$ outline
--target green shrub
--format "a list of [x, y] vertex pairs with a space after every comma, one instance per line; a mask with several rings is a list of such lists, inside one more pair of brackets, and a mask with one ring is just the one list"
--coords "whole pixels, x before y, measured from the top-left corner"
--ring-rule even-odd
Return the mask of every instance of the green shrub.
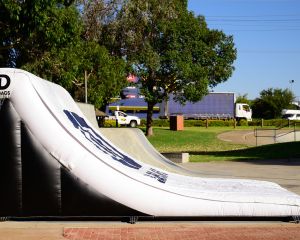
[[104, 123], [104, 127], [116, 127], [116, 120], [105, 120]]
[[253, 120], [248, 122], [248, 126], [261, 126], [261, 119], [251, 119]]
[[248, 126], [248, 121], [244, 119], [242, 119], [237, 122], [237, 126]]
[[201, 120], [185, 120], [184, 122], [184, 126], [187, 127], [205, 127], [206, 125], [205, 121]]
[[[287, 126], [288, 124], [288, 120], [282, 119], [277, 119], [263, 120], [263, 126], [262, 125], [262, 119], [253, 119], [252, 121], [242, 120], [236, 122], [237, 127], [238, 126], [244, 126], [269, 127], [269, 126], [273, 127], [277, 127]], [[233, 127], [234, 125], [234, 121], [233, 119], [225, 120], [216, 120], [210, 119], [212, 120], [207, 120], [208, 122], [208, 127]], [[187, 127], [206, 127], [206, 120], [184, 120], [184, 126]], [[153, 126], [156, 127], [169, 127], [171, 122], [167, 119], [153, 119]], [[116, 123], [115, 120], [105, 120], [104, 127], [116, 127]], [[146, 119], [141, 119], [141, 127], [146, 127]], [[290, 121], [292, 127], [293, 122], [297, 122], [297, 121]], [[300, 125], [300, 121], [298, 121], [298, 125], [299, 126]]]
[[248, 122], [248, 125], [251, 126], [255, 126], [268, 127], [270, 126], [278, 128], [279, 127], [287, 126], [289, 122], [288, 120], [284, 119], [266, 119], [268, 120], [262, 119], [254, 119], [250, 122]]
[[208, 126], [220, 127], [227, 126], [234, 126], [234, 120], [232, 119], [228, 120], [208, 120], [209, 124]]
[[[160, 127], [169, 127], [169, 120], [167, 119], [153, 119], [153, 126]], [[141, 119], [141, 127], [145, 127], [146, 125], [146, 119]]]
[[[234, 120], [232, 119], [228, 120], [208, 120], [208, 126], [234, 126]], [[184, 120], [184, 126], [187, 127], [206, 127], [206, 120]], [[167, 119], [154, 119], [153, 122], [153, 126], [158, 127], [169, 127], [170, 125], [170, 121]], [[142, 119], [141, 124], [142, 127], [146, 126], [146, 120], [144, 119]]]

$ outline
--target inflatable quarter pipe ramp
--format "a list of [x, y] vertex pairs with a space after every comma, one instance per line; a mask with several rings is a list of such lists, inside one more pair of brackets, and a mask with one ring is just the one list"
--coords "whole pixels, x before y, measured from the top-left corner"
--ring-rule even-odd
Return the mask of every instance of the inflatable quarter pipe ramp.
[[39, 78], [27, 72], [16, 69], [0, 69], [0, 93], [1, 99], [0, 122], [0, 150], [1, 154], [0, 165], [0, 213], [0, 217], [53, 216], [120, 216], [191, 217], [294, 217], [300, 216], [300, 196], [284, 189], [275, 183], [251, 180], [206, 178], [187, 176], [169, 172], [134, 158], [126, 154], [93, 128], [91, 123], [87, 121], [76, 104], [71, 97], [62, 87]]

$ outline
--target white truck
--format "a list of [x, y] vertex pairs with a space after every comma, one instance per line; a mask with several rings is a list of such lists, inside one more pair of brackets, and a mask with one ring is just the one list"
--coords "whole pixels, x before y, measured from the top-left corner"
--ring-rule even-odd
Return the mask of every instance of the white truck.
[[299, 110], [283, 109], [282, 112], [282, 117], [283, 119], [294, 120], [300, 120], [300, 110]]
[[132, 127], [136, 127], [136, 126], [140, 125], [141, 121], [139, 117], [133, 116], [127, 115], [127, 114], [121, 111], [114, 111], [114, 116], [116, 120], [118, 125], [123, 125]]

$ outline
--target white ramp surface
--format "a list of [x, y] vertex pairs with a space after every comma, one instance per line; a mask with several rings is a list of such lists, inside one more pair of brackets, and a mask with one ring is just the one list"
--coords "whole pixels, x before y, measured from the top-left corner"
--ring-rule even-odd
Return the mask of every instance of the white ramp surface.
[[146, 214], [156, 216], [300, 216], [300, 196], [288, 191], [277, 184], [270, 182], [250, 180], [205, 178], [186, 176], [169, 172], [143, 162], [126, 154], [98, 132], [84, 116], [69, 94], [60, 86], [41, 79], [25, 71], [14, 69], [1, 69], [0, 74], [10, 77], [11, 83], [9, 89], [11, 102], [24, 123], [47, 151], [61, 164], [67, 168], [71, 173], [98, 192], [111, 199], [133, 209]]

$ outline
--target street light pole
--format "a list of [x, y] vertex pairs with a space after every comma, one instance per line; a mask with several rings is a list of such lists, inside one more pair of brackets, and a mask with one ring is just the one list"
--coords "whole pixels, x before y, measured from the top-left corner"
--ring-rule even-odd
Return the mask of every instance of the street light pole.
[[292, 86], [295, 81], [296, 80], [289, 80], [290, 86], [290, 91], [292, 91]]
[[[293, 102], [294, 100], [293, 104], [298, 105], [296, 106], [300, 107], [300, 100], [299, 96], [294, 96]], [[293, 88], [293, 84], [297, 81], [295, 80], [289, 80], [290, 86], [290, 91], [293, 92], [292, 90]]]

